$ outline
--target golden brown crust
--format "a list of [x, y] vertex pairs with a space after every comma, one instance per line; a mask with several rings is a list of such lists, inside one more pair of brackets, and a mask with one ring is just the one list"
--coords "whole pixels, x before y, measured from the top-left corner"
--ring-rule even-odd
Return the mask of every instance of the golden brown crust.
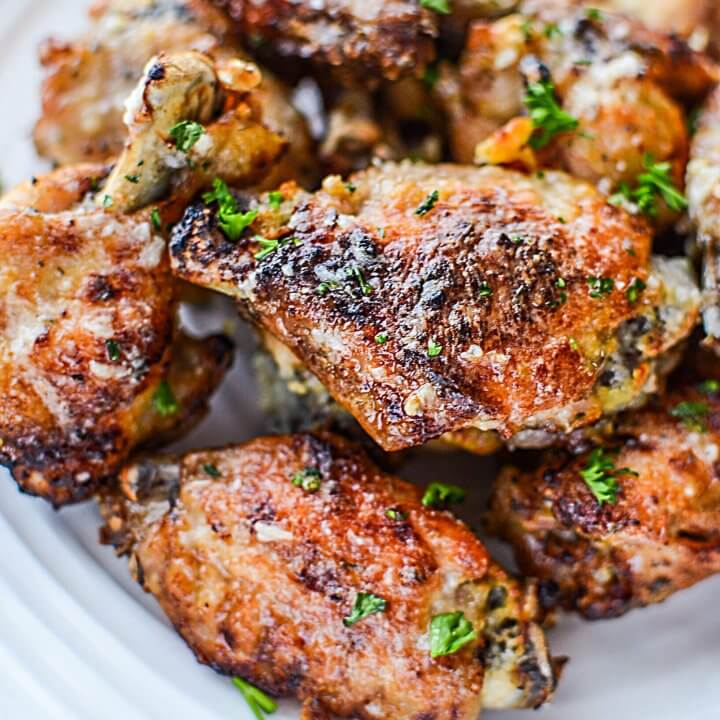
[[[618, 451], [612, 458], [616, 468], [628, 468], [639, 474], [622, 473], [617, 480], [621, 488], [616, 504], [599, 504], [579, 474], [588, 462], [588, 453], [574, 457], [562, 452], [547, 454], [527, 472], [508, 467], [501, 473], [494, 490], [489, 517], [490, 528], [513, 544], [522, 572], [540, 578], [543, 598], [577, 610], [591, 619], [617, 616], [632, 608], [656, 602], [720, 570], [718, 499], [720, 495], [717, 468], [720, 445], [720, 396], [715, 392], [701, 392], [695, 382], [682, 386], [648, 408], [622, 417], [607, 447]], [[685, 421], [672, 415], [682, 403], [696, 403], [697, 417]]]
[[[229, 361], [229, 347], [225, 341], [214, 339], [198, 353], [205, 363], [200, 372], [177, 362], [187, 353], [174, 354], [170, 343], [182, 337], [174, 331], [175, 294], [162, 239], [154, 235], [147, 218], [120, 215], [88, 205], [81, 211], [76, 204], [104, 175], [104, 167], [66, 168], [7, 194], [0, 206], [0, 245], [5, 260], [0, 278], [0, 357], [0, 458], [23, 490], [45, 497], [57, 505], [86, 498], [102, 480], [115, 473], [132, 448], [160, 432], [167, 434], [203, 414], [207, 397], [220, 380]], [[152, 397], [159, 384], [170, 377], [187, 404], [169, 418], [154, 410]]]
[[311, 60], [320, 66], [333, 68], [341, 78], [358, 81], [364, 84], [375, 84], [382, 78], [394, 79], [409, 74], [421, 75], [427, 62], [433, 59], [437, 21], [435, 13], [421, 7], [418, 0], [330, 0], [321, 4], [307, 0], [215, 0], [217, 6], [225, 8], [245, 37], [258, 37], [269, 44], [273, 52], [281, 57]]
[[[534, 621], [537, 610], [531, 588], [527, 592], [490, 561], [484, 548], [470, 531], [448, 513], [423, 507], [420, 489], [377, 470], [365, 457], [345, 441], [329, 435], [302, 434], [254, 440], [242, 446], [190, 454], [178, 460], [129, 468], [124, 475], [125, 498], [108, 492], [101, 502], [106, 521], [105, 538], [134, 553], [130, 562], [144, 588], [152, 593], [200, 661], [224, 673], [243, 676], [273, 695], [291, 695], [343, 718], [476, 718], [483, 698], [483, 676], [490, 678], [495, 702], [539, 704], [552, 692], [553, 680], [542, 633]], [[432, 615], [462, 610], [478, 631], [478, 637], [456, 653], [433, 659], [429, 653], [428, 628]], [[387, 601], [386, 610], [345, 627], [358, 592], [371, 592]], [[320, 488], [311, 493], [291, 483], [294, 475], [309, 468], [320, 472]], [[385, 514], [391, 507], [402, 514], [394, 519]]]
[[[592, 187], [558, 172], [539, 178], [496, 168], [404, 164], [390, 164], [352, 176], [352, 191], [337, 178], [329, 178], [314, 197], [288, 188], [286, 207], [277, 213], [247, 197], [243, 202], [261, 211], [246, 240], [230, 244], [218, 230], [212, 208], [192, 207], [175, 233], [171, 250], [174, 271], [184, 279], [236, 296], [244, 314], [291, 349], [386, 451], [420, 444], [449, 431], [470, 427], [496, 429], [506, 437], [526, 427], [567, 428], [596, 420], [608, 402], [591, 394], [608, 355], [618, 349], [616, 332], [625, 322], [653, 308], [652, 290], [630, 302], [627, 291], [633, 282], [648, 280], [650, 233], [646, 224], [611, 206]], [[254, 233], [270, 238], [288, 238], [276, 251], [257, 261]], [[590, 277], [613, 279], [614, 290], [597, 295], [588, 283]], [[652, 373], [638, 365], [630, 396], [635, 397]], [[643, 320], [627, 332], [651, 337], [651, 323]], [[438, 202], [423, 215], [415, 211], [437, 190]], [[651, 343], [660, 352], [665, 343], [659, 334]], [[687, 314], [691, 325], [697, 311], [696, 306]]]

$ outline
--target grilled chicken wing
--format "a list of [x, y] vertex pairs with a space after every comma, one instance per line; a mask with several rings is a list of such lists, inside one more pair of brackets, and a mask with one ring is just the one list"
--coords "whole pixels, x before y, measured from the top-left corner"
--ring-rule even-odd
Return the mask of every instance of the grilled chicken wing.
[[[42, 52], [42, 63], [45, 69], [43, 88], [43, 114], [35, 129], [35, 142], [40, 153], [58, 163], [64, 164], [88, 161], [104, 161], [117, 157], [123, 147], [126, 131], [123, 121], [124, 103], [150, 58], [158, 54], [195, 50], [209, 54], [220, 61], [244, 57], [225, 17], [206, 0], [111, 0], [95, 5], [91, 13], [92, 25], [86, 36], [75, 42], [47, 41]], [[263, 70], [263, 83], [254, 93], [255, 102], [262, 108], [263, 123], [286, 139], [290, 146], [282, 163], [277, 163], [267, 181], [271, 186], [288, 178], [295, 178], [304, 183], [314, 181], [312, 147], [305, 121], [289, 102], [287, 87]]]
[[[719, 571], [720, 486], [716, 470], [720, 444], [720, 384], [714, 378], [709, 382], [684, 384], [644, 409], [622, 417], [615, 428], [615, 437], [593, 451], [575, 457], [558, 451], [545, 456], [529, 471], [506, 467], [496, 482], [489, 515], [490, 528], [513, 544], [521, 571], [541, 580], [541, 596], [596, 619], [616, 616], [632, 608], [664, 600], [669, 595]], [[600, 504], [590, 487], [602, 487], [617, 484], [616, 503], [612, 489], [605, 503]]]
[[[105, 478], [114, 475], [136, 445], [163, 439], [200, 416], [230, 361], [230, 344], [220, 337], [194, 342], [176, 329], [176, 283], [170, 273], [162, 230], [183, 211], [182, 195], [204, 188], [213, 172], [244, 185], [261, 177], [282, 150], [283, 140], [258, 124], [242, 92], [258, 82], [257, 70], [242, 63], [226, 63], [218, 76], [210, 59], [197, 52], [152, 59], [128, 106], [129, 138], [123, 154], [106, 179], [107, 168], [89, 165], [66, 168], [15, 189], [0, 201], [0, 240], [4, 253], [0, 300], [2, 358], [0, 414], [0, 460], [9, 466], [21, 489], [46, 497], [56, 505], [87, 498]], [[182, 152], [170, 142], [169, 131], [180, 120], [208, 123], [196, 145]]]
[[[517, 161], [534, 169], [535, 165], [552, 166], [599, 185], [607, 195], [623, 187], [634, 188], [640, 175], [647, 170], [648, 161], [668, 163], [668, 180], [682, 190], [688, 147], [688, 132], [681, 101], [701, 98], [716, 80], [717, 71], [702, 54], [695, 53], [677, 37], [653, 32], [625, 17], [583, 8], [566, 8], [563, 3], [538, 2], [523, 15], [517, 14], [492, 22], [479, 22], [472, 25], [458, 70], [446, 65], [436, 91], [449, 117], [452, 150], [455, 161], [499, 164]], [[563, 131], [543, 139], [535, 133], [535, 121], [526, 116], [530, 90], [540, 95], [536, 99], [546, 110], [549, 103], [556, 102], [566, 124]], [[660, 220], [673, 219], [662, 202]]]
[[359, 172], [346, 183], [332, 176], [314, 196], [284, 185], [284, 202], [275, 208], [266, 198], [241, 197], [240, 206], [259, 212], [245, 239], [231, 243], [218, 228], [214, 206], [193, 205], [175, 231], [171, 246], [173, 270], [179, 277], [236, 297], [244, 315], [296, 355], [385, 450], [400, 450], [462, 428], [499, 431], [503, 437], [538, 442], [538, 431], [565, 431], [640, 401], [667, 369], [668, 351], [689, 333], [697, 317], [699, 296], [685, 260], [649, 259], [650, 233], [647, 223], [611, 206], [589, 185], [552, 170], [539, 178], [503, 169], [405, 163]]
[[[481, 543], [450, 513], [422, 506], [418, 488], [379, 471], [354, 447], [334, 436], [302, 434], [254, 440], [242, 446], [193, 453], [177, 459], [143, 461], [123, 471], [120, 491], [108, 491], [100, 500], [106, 521], [103, 538], [131, 557], [131, 568], [138, 582], [153, 595], [199, 660], [224, 673], [243, 676], [273, 695], [292, 695], [343, 718], [475, 718], [481, 707], [537, 706], [547, 699], [553, 690], [553, 668], [537, 618], [534, 589], [516, 582], [491, 561]], [[462, 611], [478, 635], [455, 653], [433, 658], [428, 633], [432, 617]], [[383, 606], [356, 622], [348, 620], [361, 597], [371, 597]]]
[[319, 3], [312, 0], [214, 0], [217, 6], [225, 8], [244, 36], [261, 38], [280, 57], [309, 60], [323, 68], [331, 68], [342, 80], [359, 81], [363, 84], [376, 84], [382, 78], [397, 79], [400, 75], [422, 74], [424, 67], [434, 56], [434, 39], [437, 33], [437, 14], [422, 7], [419, 0], [330, 0]]

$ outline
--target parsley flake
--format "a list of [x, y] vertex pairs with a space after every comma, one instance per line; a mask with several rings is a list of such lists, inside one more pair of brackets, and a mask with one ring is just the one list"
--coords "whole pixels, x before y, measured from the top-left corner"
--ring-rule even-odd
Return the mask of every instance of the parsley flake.
[[620, 489], [617, 479], [620, 475], [639, 475], [634, 471], [628, 468], [615, 468], [614, 461], [607, 451], [600, 446], [591, 451], [585, 467], [580, 471], [580, 475], [601, 507], [605, 503], [615, 504], [617, 500], [617, 495]]
[[129, 182], [135, 184], [139, 183], [140, 179], [140, 175], [139, 174], [135, 174], [133, 175], [125, 175], [125, 179]]
[[213, 191], [203, 194], [203, 200], [206, 204], [217, 203], [218, 207], [217, 216], [219, 226], [223, 233], [231, 240], [236, 241], [244, 231], [253, 223], [257, 216], [257, 210], [252, 210], [245, 212], [238, 212], [236, 200], [225, 182], [217, 177], [213, 182]]
[[312, 493], [316, 492], [320, 489], [322, 482], [322, 474], [318, 468], [311, 467], [307, 467], [292, 476], [291, 481], [294, 486], [299, 487], [307, 492]]
[[215, 465], [211, 463], [207, 463], [202, 466], [205, 473], [213, 478], [217, 478], [221, 476], [221, 473]]
[[709, 412], [709, 406], [704, 402], [682, 401], [673, 407], [670, 412], [671, 416], [682, 421], [683, 425], [689, 430], [697, 432], [704, 432], [707, 430], [706, 419]]
[[432, 210], [436, 204], [439, 198], [439, 193], [437, 190], [433, 190], [421, 204], [415, 209], [415, 214], [419, 216], [423, 216]]
[[374, 338], [375, 342], [380, 345], [384, 344], [388, 342], [389, 337], [388, 333], [383, 331], [376, 334]]
[[205, 132], [205, 128], [201, 124], [194, 121], [185, 120], [175, 124], [170, 130], [169, 134], [175, 145], [180, 152], [187, 153], [195, 145]]
[[458, 486], [435, 482], [428, 486], [422, 498], [422, 503], [424, 507], [443, 508], [453, 504], [459, 504], [463, 502], [465, 498], [465, 491]]
[[479, 286], [478, 291], [478, 295], [481, 297], [488, 297], [492, 296], [493, 292], [492, 288], [490, 286], [486, 281], [482, 281]]
[[429, 89], [433, 89], [437, 83], [440, 75], [439, 68], [437, 63], [429, 63], [425, 69], [422, 76], [422, 80]]
[[397, 508], [388, 508], [385, 512], [386, 517], [392, 520], [397, 521], [404, 521], [408, 517], [407, 513], [402, 511]]
[[374, 290], [373, 286], [367, 282], [361, 269], [357, 266], [353, 266], [349, 269], [348, 273], [350, 276], [356, 279], [360, 287], [362, 294], [366, 296], [372, 294]]
[[160, 232], [162, 229], [162, 221], [160, 213], [158, 208], [153, 208], [150, 214], [150, 219], [153, 226], [156, 231]]
[[530, 146], [534, 149], [541, 149], [548, 145], [555, 136], [560, 133], [574, 131], [578, 128], [579, 122], [576, 118], [565, 112], [557, 102], [554, 84], [549, 80], [541, 80], [541, 81], [529, 84], [523, 101], [536, 130], [530, 140]]
[[637, 177], [637, 186], [633, 189], [626, 183], [620, 183], [617, 192], [612, 195], [609, 200], [613, 205], [619, 205], [626, 201], [635, 204], [641, 212], [650, 217], [655, 217], [658, 211], [657, 202], [658, 197], [662, 198], [669, 209], [675, 212], [682, 212], [688, 207], [687, 199], [674, 185], [670, 176], [671, 166], [670, 162], [663, 162], [655, 163], [651, 155], [645, 154], [643, 164], [646, 171]]
[[614, 281], [612, 278], [591, 276], [586, 279], [589, 287], [589, 294], [591, 298], [598, 299], [610, 294], [614, 288]]
[[153, 396], [153, 404], [155, 409], [161, 416], [166, 417], [176, 414], [180, 408], [179, 403], [171, 387], [167, 381], [162, 381], [158, 386]]
[[720, 392], [720, 380], [714, 379], [706, 379], [697, 385], [698, 391], [706, 395], [710, 395], [715, 393]]
[[442, 353], [443, 347], [442, 345], [437, 343], [432, 339], [428, 340], [427, 352], [427, 356], [431, 358], [437, 357]]
[[353, 608], [351, 614], [343, 619], [343, 623], [347, 628], [368, 616], [374, 614], [384, 612], [387, 606], [386, 600], [372, 593], [358, 592], [356, 596]]
[[602, 22], [603, 18], [602, 12], [596, 8], [587, 8], [586, 12], [586, 16], [589, 20], [597, 22]]
[[257, 720], [264, 720], [264, 713], [271, 714], [277, 710], [277, 705], [271, 698], [258, 688], [243, 679], [239, 677], [234, 677], [232, 681], [241, 693]]
[[105, 340], [105, 346], [106, 352], [108, 359], [112, 362], [116, 362], [121, 358], [121, 354], [120, 348], [117, 342], [111, 339]]
[[420, 5], [425, 8], [432, 10], [440, 14], [450, 14], [451, 10], [450, 4], [449, 0], [420, 0]]
[[640, 295], [646, 288], [645, 282], [636, 277], [627, 289], [626, 294], [627, 300], [632, 304], [637, 303], [640, 297]]
[[113, 204], [113, 199], [110, 195], [106, 194], [103, 198], [103, 207], [106, 208], [110, 208]]
[[271, 191], [268, 196], [268, 202], [271, 208], [275, 210], [279, 209], [285, 199], [282, 193], [278, 191]]
[[476, 639], [478, 635], [471, 622], [467, 619], [462, 611], [438, 614], [432, 618], [430, 625], [430, 653], [433, 658], [453, 654], [469, 643]]

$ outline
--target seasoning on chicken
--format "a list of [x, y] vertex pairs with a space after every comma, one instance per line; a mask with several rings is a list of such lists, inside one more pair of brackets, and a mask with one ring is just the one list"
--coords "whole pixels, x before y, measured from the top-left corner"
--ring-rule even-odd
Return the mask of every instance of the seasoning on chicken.
[[[19, 486], [58, 505], [87, 498], [102, 481], [114, 475], [136, 446], [167, 439], [204, 414], [210, 394], [219, 383], [230, 360], [230, 342], [218, 337], [199, 342], [188, 338], [176, 327], [177, 283], [170, 274], [163, 233], [183, 209], [182, 195], [202, 188], [209, 169], [243, 185], [263, 176], [284, 147], [281, 139], [258, 124], [242, 92], [257, 82], [255, 66], [232, 62], [221, 67], [219, 77], [209, 59], [197, 52], [152, 59], [128, 106], [129, 139], [123, 154], [107, 178], [105, 166], [85, 165], [65, 168], [13, 190], [0, 201], [0, 239], [5, 259], [0, 277], [0, 305], [2, 357], [0, 416], [0, 461], [8, 465]], [[178, 127], [194, 134], [181, 142]], [[228, 101], [231, 108], [216, 118]]]
[[632, 608], [658, 602], [720, 570], [719, 536], [720, 518], [720, 486], [716, 472], [720, 445], [720, 380], [713, 378], [681, 385], [643, 410], [624, 414], [616, 424], [614, 437], [577, 457], [564, 452], [548, 453], [528, 470], [506, 467], [497, 480], [488, 517], [491, 530], [512, 543], [521, 571], [541, 580], [541, 597], [594, 619], [618, 616]]
[[[83, 37], [72, 43], [52, 39], [43, 46], [41, 59], [45, 70], [42, 115], [35, 129], [35, 140], [39, 153], [61, 164], [114, 159], [122, 150], [126, 132], [123, 121], [124, 103], [149, 60], [160, 53], [199, 51], [223, 62], [246, 58], [226, 18], [207, 0], [106, 0], [94, 5], [91, 14], [92, 25]], [[277, 163], [266, 180], [269, 187], [291, 177], [304, 183], [314, 181], [313, 149], [305, 121], [289, 101], [289, 89], [263, 69], [261, 85], [253, 91], [254, 101], [260, 108], [265, 125], [283, 137], [290, 147], [282, 161]]]
[[239, 209], [258, 213], [243, 235], [232, 240], [221, 230], [222, 200], [207, 194], [205, 204], [192, 205], [174, 232], [171, 249], [173, 271], [181, 278], [235, 297], [243, 314], [294, 354], [385, 451], [419, 445], [453, 430], [494, 430], [517, 444], [543, 445], [551, 435], [594, 422], [603, 415], [641, 402], [673, 364], [673, 349], [692, 329], [698, 315], [699, 295], [686, 260], [650, 257], [651, 232], [646, 222], [612, 206], [590, 185], [553, 170], [538, 178], [500, 168], [401, 163], [384, 165], [352, 176], [347, 182], [331, 176], [314, 196], [287, 184], [270, 197], [232, 196]]
[[445, 509], [436, 496], [378, 470], [354, 446], [332, 435], [301, 434], [258, 439], [241, 446], [192, 453], [180, 458], [145, 459], [123, 471], [119, 489], [105, 491], [100, 504], [106, 521], [102, 537], [130, 556], [130, 567], [137, 581], [152, 594], [200, 661], [227, 675], [240, 676], [274, 696], [292, 696], [338, 717], [407, 719], [423, 717], [475, 719], [481, 707], [537, 707], [551, 695], [554, 685], [553, 665], [537, 618], [535, 588], [512, 579], [490, 559], [480, 541]]

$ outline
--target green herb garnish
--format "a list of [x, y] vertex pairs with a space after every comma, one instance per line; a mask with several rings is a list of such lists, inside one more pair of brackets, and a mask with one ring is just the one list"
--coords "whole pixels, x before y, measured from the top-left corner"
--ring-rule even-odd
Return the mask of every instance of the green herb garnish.
[[121, 355], [120, 347], [116, 341], [110, 339], [105, 341], [106, 352], [108, 359], [112, 362], [116, 362], [120, 359]]
[[440, 14], [450, 14], [451, 10], [450, 4], [449, 0], [419, 0], [422, 7], [432, 10]]
[[586, 13], [586, 17], [591, 20], [599, 22], [603, 20], [603, 16], [601, 11], [596, 8], [587, 8]]
[[150, 214], [150, 219], [153, 226], [156, 231], [160, 232], [162, 229], [162, 222], [159, 209], [154, 207]]
[[707, 431], [706, 419], [709, 412], [709, 406], [704, 402], [682, 401], [672, 408], [670, 412], [671, 416], [680, 420], [690, 431], [703, 432]]
[[135, 184], [139, 183], [140, 179], [140, 175], [134, 174], [136, 175], [125, 175], [125, 179], [129, 182]]
[[218, 207], [217, 216], [219, 227], [230, 240], [236, 241], [244, 231], [253, 223], [257, 216], [257, 210], [252, 210], [245, 212], [238, 212], [235, 198], [230, 191], [226, 183], [217, 177], [213, 182], [213, 191], [203, 194], [203, 200], [206, 204], [217, 203]]
[[433, 358], [439, 356], [442, 352], [443, 346], [437, 343], [432, 339], [428, 340], [427, 353], [427, 357]]
[[419, 216], [423, 216], [432, 210], [439, 198], [439, 193], [437, 190], [433, 190], [421, 204], [415, 209], [415, 214]]
[[284, 197], [282, 193], [278, 191], [271, 191], [268, 196], [268, 202], [272, 209], [276, 210], [280, 208], [280, 207], [284, 201]]
[[386, 600], [372, 593], [359, 592], [356, 596], [353, 608], [350, 615], [343, 619], [343, 623], [346, 627], [350, 627], [367, 616], [385, 611], [387, 605]]
[[208, 463], [202, 466], [205, 473], [213, 478], [217, 478], [221, 476], [221, 474], [217, 467], [214, 464]]
[[720, 380], [714, 379], [707, 379], [698, 384], [698, 391], [704, 394], [708, 395], [720, 392]]
[[437, 657], [452, 654], [477, 638], [478, 634], [474, 629], [472, 623], [467, 619], [462, 611], [438, 614], [432, 618], [430, 625], [430, 653], [432, 657]]
[[167, 381], [162, 381], [158, 386], [153, 396], [153, 404], [156, 411], [162, 416], [166, 417], [176, 414], [179, 410], [179, 403], [171, 387]]
[[439, 79], [439, 68], [437, 63], [429, 63], [426, 67], [423, 73], [422, 78], [423, 82], [429, 89], [433, 89]]
[[322, 482], [322, 474], [318, 468], [308, 467], [294, 474], [291, 479], [293, 485], [301, 488], [307, 492], [312, 493], [316, 492], [320, 489]]
[[596, 447], [590, 454], [584, 468], [580, 471], [580, 475], [589, 488], [601, 507], [605, 503], [616, 504], [617, 496], [620, 488], [617, 479], [620, 475], [639, 475], [634, 471], [628, 468], [615, 468], [614, 462], [608, 451], [601, 447]]
[[235, 686], [239, 689], [254, 715], [257, 720], [264, 720], [264, 713], [271, 714], [277, 710], [277, 705], [271, 698], [258, 688], [243, 679], [235, 676], [232, 681]]
[[598, 299], [611, 293], [614, 288], [614, 281], [612, 278], [591, 276], [586, 279], [589, 287], [589, 294], [591, 298]]
[[493, 292], [492, 288], [490, 286], [486, 281], [482, 281], [479, 286], [478, 291], [478, 295], [481, 297], [488, 297], [492, 296]]
[[453, 504], [459, 504], [463, 502], [465, 498], [465, 491], [458, 486], [435, 482], [428, 486], [422, 498], [422, 504], [426, 507], [443, 508]]
[[380, 332], [376, 334], [374, 339], [376, 343], [380, 345], [384, 344], [388, 342], [389, 336], [387, 332]]
[[408, 518], [408, 514], [396, 508], [388, 508], [385, 512], [386, 517], [392, 520], [397, 521], [402, 521]]
[[194, 121], [185, 120], [175, 124], [169, 131], [170, 136], [179, 151], [186, 153], [195, 145], [205, 132], [205, 128], [201, 124]]
[[576, 130], [580, 122], [561, 108], [556, 99], [554, 84], [549, 80], [541, 80], [541, 81], [529, 84], [524, 98], [524, 102], [534, 126], [535, 131], [530, 140], [531, 148], [540, 149], [548, 145], [557, 134]]
[[637, 303], [640, 297], [640, 295], [646, 288], [645, 282], [636, 277], [627, 289], [626, 294], [628, 301], [632, 304]]

